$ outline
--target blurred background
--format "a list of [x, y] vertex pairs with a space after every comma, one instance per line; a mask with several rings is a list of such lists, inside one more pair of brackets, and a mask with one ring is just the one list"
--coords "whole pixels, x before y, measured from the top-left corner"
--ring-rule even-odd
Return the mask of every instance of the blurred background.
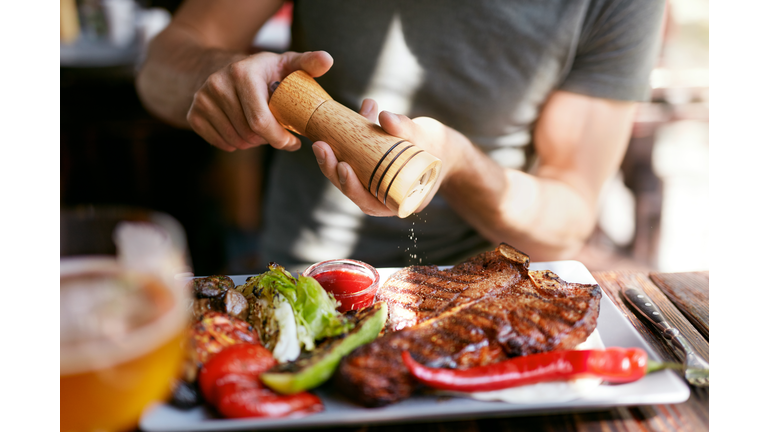
[[[181, 1], [127, 0], [61, 0], [60, 83], [60, 205], [124, 204], [150, 208], [170, 214], [182, 223], [187, 233], [191, 258], [196, 274], [244, 274], [264, 271], [255, 267], [260, 251], [260, 207], [264, 173], [268, 166], [272, 148], [266, 147], [231, 154], [214, 149], [192, 131], [173, 128], [152, 117], [141, 105], [134, 89], [134, 76], [150, 40], [167, 25]], [[620, 174], [603, 190], [599, 225], [578, 258], [591, 270], [646, 269], [668, 272], [708, 270], [709, 112], [709, 0], [669, 0], [663, 46], [657, 65], [650, 78], [652, 100], [640, 106]], [[284, 51], [289, 44], [292, 3], [287, 2], [254, 39], [253, 50]]]

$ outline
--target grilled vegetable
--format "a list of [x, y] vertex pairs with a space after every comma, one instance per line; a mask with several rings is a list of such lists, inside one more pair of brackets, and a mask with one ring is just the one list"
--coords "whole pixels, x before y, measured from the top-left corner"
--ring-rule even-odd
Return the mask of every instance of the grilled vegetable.
[[279, 365], [262, 374], [260, 378], [263, 383], [276, 392], [284, 394], [293, 394], [319, 386], [331, 377], [342, 357], [346, 355], [359, 346], [367, 343], [375, 339], [383, 328], [387, 318], [387, 303], [379, 302], [367, 308], [357, 311], [353, 319], [355, 326], [349, 333], [326, 339], [311, 352], [303, 352], [296, 361]]
[[204, 314], [201, 320], [195, 323], [190, 329], [191, 343], [192, 348], [195, 354], [195, 358], [198, 364], [205, 364], [211, 356], [229, 346], [242, 343], [255, 344], [260, 344], [258, 336], [250, 325], [246, 322], [223, 313], [210, 311]]
[[188, 342], [183, 375], [184, 380], [192, 384], [196, 379], [199, 368], [212, 356], [228, 346], [241, 343], [256, 344], [260, 342], [257, 334], [248, 323], [223, 313], [211, 311], [206, 311], [200, 320], [195, 322], [188, 330], [189, 344]]
[[222, 296], [229, 290], [235, 288], [234, 282], [228, 276], [220, 275], [215, 275], [206, 277], [196, 278], [191, 281], [194, 294], [198, 298], [214, 298]]
[[203, 313], [200, 319], [194, 322], [192, 326], [187, 329], [187, 342], [185, 346], [185, 356], [180, 380], [173, 384], [171, 403], [179, 408], [188, 409], [196, 405], [201, 401], [197, 394], [197, 378], [201, 366], [217, 353], [229, 346], [237, 344], [259, 344], [258, 335], [248, 323], [224, 313], [209, 310]]
[[245, 295], [251, 305], [249, 320], [257, 329], [265, 347], [270, 350], [278, 362], [294, 361], [302, 350], [311, 351], [315, 348], [315, 342], [322, 339], [339, 335], [349, 330], [351, 323], [340, 313], [336, 309], [336, 301], [312, 278], [301, 276], [297, 279], [281, 266], [271, 262], [268, 272], [248, 278], [244, 285], [238, 286], [236, 290]]
[[235, 290], [234, 282], [228, 276], [220, 275], [195, 278], [191, 280], [190, 284], [195, 297], [192, 302], [192, 306], [191, 311], [194, 319], [200, 319], [207, 311], [214, 311], [226, 313], [238, 319], [245, 320], [248, 318], [248, 302], [241, 292]]
[[216, 310], [224, 312], [238, 319], [245, 320], [248, 318], [249, 309], [247, 300], [241, 293], [233, 289], [229, 290], [223, 295], [217, 298], [212, 301], [212, 307]]
[[316, 396], [309, 393], [301, 393], [293, 395], [279, 395], [264, 387], [257, 378], [260, 374], [274, 365], [275, 360], [267, 349], [257, 344], [242, 344], [229, 347], [216, 354], [200, 370], [199, 387], [206, 401], [213, 405], [219, 413], [228, 418], [259, 417], [281, 417], [289, 415], [295, 416], [317, 412], [323, 409], [322, 401]]
[[413, 376], [421, 383], [437, 389], [465, 392], [490, 391], [536, 383], [590, 377], [599, 378], [612, 383], [624, 383], [638, 380], [650, 371], [656, 370], [657, 362], [649, 362], [646, 352], [638, 348], [609, 348], [605, 350], [574, 350], [554, 351], [517, 357], [497, 363], [463, 369], [453, 369], [431, 368], [422, 365], [415, 361], [406, 350], [402, 352], [403, 361]]

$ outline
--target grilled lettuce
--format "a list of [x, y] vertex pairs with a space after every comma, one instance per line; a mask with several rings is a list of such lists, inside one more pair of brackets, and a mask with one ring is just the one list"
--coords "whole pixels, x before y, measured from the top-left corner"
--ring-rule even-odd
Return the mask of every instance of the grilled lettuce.
[[280, 363], [295, 360], [303, 350], [312, 351], [316, 346], [315, 342], [320, 340], [347, 332], [354, 325], [336, 310], [337, 304], [334, 298], [313, 278], [301, 276], [295, 278], [279, 264], [271, 263], [267, 272], [249, 278], [245, 284], [236, 288], [248, 298], [251, 305], [250, 321], [258, 331], [263, 344], [272, 351], [274, 357]]

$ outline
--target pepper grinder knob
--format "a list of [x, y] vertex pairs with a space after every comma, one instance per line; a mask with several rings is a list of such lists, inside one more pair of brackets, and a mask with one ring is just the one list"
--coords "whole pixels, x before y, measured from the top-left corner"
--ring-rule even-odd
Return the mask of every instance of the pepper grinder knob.
[[442, 166], [440, 160], [412, 143], [388, 134], [379, 126], [361, 115], [333, 100], [315, 80], [304, 71], [298, 70], [287, 76], [274, 91], [269, 102], [269, 109], [284, 128], [315, 141], [323, 141], [329, 144], [338, 160], [346, 162], [350, 165], [360, 181], [376, 198], [401, 218], [407, 217], [419, 207], [435, 185]]

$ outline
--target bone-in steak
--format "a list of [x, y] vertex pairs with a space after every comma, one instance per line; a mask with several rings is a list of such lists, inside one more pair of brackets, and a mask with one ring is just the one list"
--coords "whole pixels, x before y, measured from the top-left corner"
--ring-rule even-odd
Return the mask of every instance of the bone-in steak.
[[570, 349], [583, 342], [596, 326], [601, 292], [597, 285], [568, 284], [550, 271], [528, 273], [528, 256], [503, 243], [495, 251], [483, 253], [449, 270], [441, 271], [434, 267], [415, 266], [404, 269], [395, 275], [381, 288], [380, 299], [388, 302], [391, 311], [389, 328], [402, 330], [391, 331], [369, 344], [358, 348], [342, 361], [334, 378], [339, 390], [366, 406], [382, 406], [410, 397], [417, 385], [401, 362], [400, 352], [407, 349], [417, 361], [432, 367], [468, 367], [492, 363], [511, 357], [559, 349]]
[[430, 316], [437, 315], [444, 311], [481, 297], [488, 291], [496, 287], [505, 286], [517, 283], [525, 276], [529, 260], [528, 256], [509, 245], [501, 244], [496, 251], [483, 253], [449, 269], [439, 270], [437, 266], [413, 266], [405, 268], [393, 274], [379, 290], [375, 301], [386, 301], [389, 308], [389, 316], [387, 324], [387, 331], [396, 331], [415, 325]]

